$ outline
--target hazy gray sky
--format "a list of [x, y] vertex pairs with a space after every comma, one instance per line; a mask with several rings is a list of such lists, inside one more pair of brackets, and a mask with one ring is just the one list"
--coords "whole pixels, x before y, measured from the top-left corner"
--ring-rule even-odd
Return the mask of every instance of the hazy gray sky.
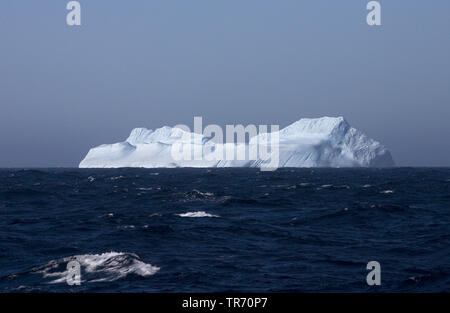
[[345, 116], [350, 124], [386, 145], [391, 151], [398, 165], [450, 166], [450, 0], [382, 1], [382, 27], [369, 27], [366, 23], [366, 0], [193, 0], [103, 1], [82, 0], [82, 27], [66, 26], [66, 0], [1, 0], [0, 8], [0, 167], [49, 166], [77, 166], [90, 147], [124, 140], [134, 126], [152, 128], [182, 123], [192, 125], [194, 115], [204, 116], [204, 124], [278, 124], [283, 127], [303, 117]]

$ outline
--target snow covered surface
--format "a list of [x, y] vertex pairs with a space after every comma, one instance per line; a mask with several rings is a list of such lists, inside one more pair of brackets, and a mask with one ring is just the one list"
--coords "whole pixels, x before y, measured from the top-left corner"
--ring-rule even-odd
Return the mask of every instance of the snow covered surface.
[[278, 167], [386, 167], [395, 165], [390, 152], [378, 142], [368, 137], [358, 130], [351, 127], [343, 117], [324, 117], [313, 119], [302, 119], [277, 132], [279, 139], [275, 142], [271, 141], [272, 137], [262, 133], [251, 138], [248, 144], [228, 144], [215, 143], [212, 139], [199, 134], [190, 133], [178, 128], [164, 126], [155, 130], [140, 128], [133, 129], [126, 141], [112, 144], [105, 144], [91, 149], [79, 165], [80, 168], [103, 168], [136, 167], [154, 168], [161, 167], [261, 167], [268, 159], [247, 159], [243, 160], [211, 159], [204, 157], [200, 160], [188, 159], [179, 160], [173, 157], [173, 146], [196, 146], [206, 151], [214, 151], [234, 149], [239, 146], [261, 145], [261, 142], [272, 144], [271, 154], [276, 153]]

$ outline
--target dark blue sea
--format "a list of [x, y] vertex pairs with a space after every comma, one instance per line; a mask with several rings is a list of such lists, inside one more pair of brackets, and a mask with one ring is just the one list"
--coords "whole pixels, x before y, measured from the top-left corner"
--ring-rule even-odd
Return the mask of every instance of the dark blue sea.
[[[106, 170], [70, 169], [0, 169], [0, 292], [320, 292], [450, 292], [450, 168], [341, 169], [282, 169], [272, 172], [242, 169], [110, 169]], [[378, 261], [381, 267], [381, 286], [369, 286], [366, 282], [368, 261]], [[67, 285], [67, 265], [71, 260], [80, 263], [80, 285]]]

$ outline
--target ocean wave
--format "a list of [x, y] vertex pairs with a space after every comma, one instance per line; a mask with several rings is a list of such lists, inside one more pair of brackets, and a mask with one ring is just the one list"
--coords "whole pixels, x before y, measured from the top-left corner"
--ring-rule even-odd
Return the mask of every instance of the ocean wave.
[[195, 196], [207, 198], [209, 197], [213, 197], [214, 195], [214, 193], [208, 192], [202, 192], [198, 190], [194, 189], [193, 188], [192, 192], [187, 193], [194, 196]]
[[109, 252], [100, 254], [91, 254], [77, 255], [51, 261], [44, 265], [32, 269], [30, 273], [40, 274], [45, 278], [49, 278], [54, 279], [48, 283], [54, 284], [59, 283], [65, 283], [68, 276], [68, 272], [66, 268], [68, 262], [75, 261], [80, 262], [81, 272], [81, 282], [112, 282], [123, 278], [131, 274], [137, 275], [143, 277], [147, 277], [153, 275], [160, 270], [160, 268], [143, 262], [136, 254], [119, 252]]
[[118, 229], [126, 230], [129, 229], [134, 229], [136, 228], [135, 225], [120, 225], [122, 226], [117, 226]]
[[179, 214], [175, 214], [181, 217], [220, 217], [220, 216], [207, 213], [203, 211], [198, 211], [194, 212], [188, 212]]
[[121, 176], [110, 177], [110, 180], [117, 180], [125, 178], [124, 176], [120, 175]]
[[143, 191], [148, 191], [153, 190], [153, 187], [149, 187], [145, 188], [146, 187], [142, 187], [137, 189]]
[[21, 186], [16, 186], [3, 191], [0, 191], [0, 196], [7, 196], [14, 197], [12, 196], [32, 197], [49, 197], [55, 195], [54, 193], [43, 190], [32, 189], [30, 188], [25, 188]]
[[329, 184], [325, 184], [318, 187], [317, 186], [316, 190], [324, 190], [322, 189], [331, 190], [350, 189], [352, 188], [348, 185], [337, 185]]
[[177, 199], [178, 198], [182, 198], [178, 201], [184, 202], [201, 201], [209, 200], [213, 200], [216, 198], [215, 197], [214, 193], [210, 192], [203, 192], [196, 189], [193, 189], [192, 191], [176, 194]]

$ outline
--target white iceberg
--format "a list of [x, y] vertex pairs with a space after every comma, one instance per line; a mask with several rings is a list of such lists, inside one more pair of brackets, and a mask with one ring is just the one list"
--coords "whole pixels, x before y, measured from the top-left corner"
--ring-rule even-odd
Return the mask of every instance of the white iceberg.
[[[389, 151], [378, 142], [368, 137], [360, 131], [350, 126], [343, 117], [324, 117], [313, 119], [302, 119], [276, 132], [276, 137], [263, 132], [251, 138], [248, 143], [218, 143], [202, 134], [192, 133], [181, 129], [164, 126], [155, 130], [140, 128], [133, 129], [129, 137], [123, 142], [112, 144], [105, 144], [91, 149], [79, 165], [80, 168], [109, 168], [132, 167], [154, 168], [189, 167], [263, 167], [267, 159], [255, 159], [235, 160], [208, 158], [208, 153], [233, 149], [244, 146], [258, 145], [262, 142], [271, 143], [271, 138], [277, 138], [276, 149], [272, 149], [270, 153], [277, 153], [277, 167], [387, 167], [394, 166], [394, 161]], [[174, 158], [173, 148], [187, 145], [199, 147], [203, 154], [203, 159], [184, 159]]]

